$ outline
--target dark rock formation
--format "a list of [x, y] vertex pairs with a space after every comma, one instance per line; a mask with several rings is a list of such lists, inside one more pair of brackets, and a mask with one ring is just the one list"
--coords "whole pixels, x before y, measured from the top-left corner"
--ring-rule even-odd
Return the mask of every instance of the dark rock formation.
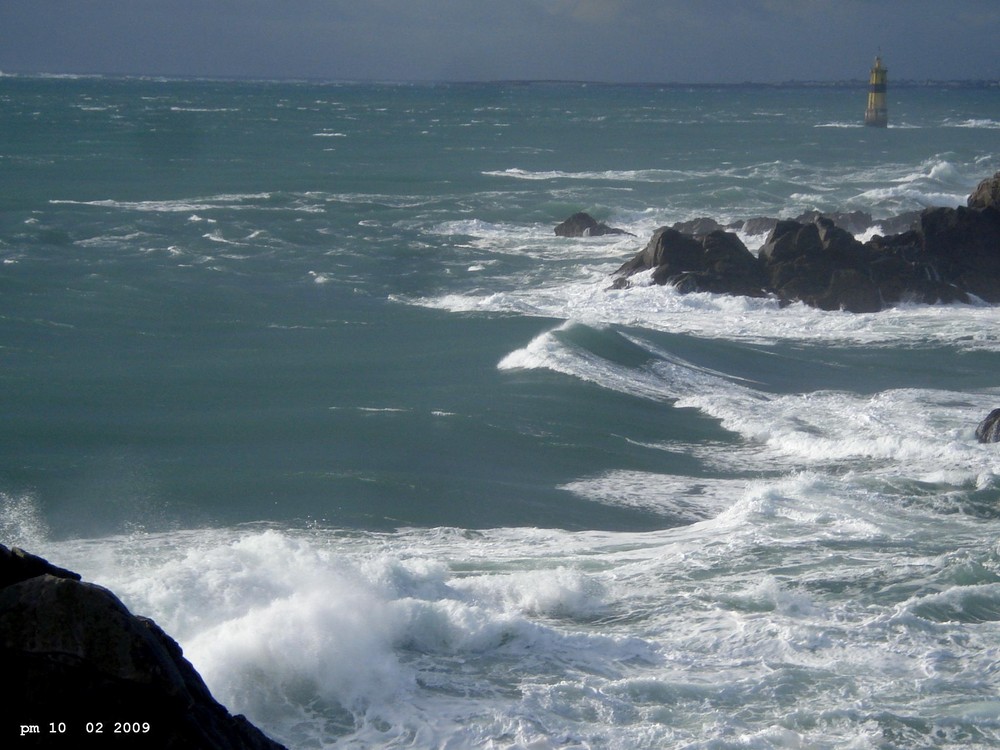
[[[713, 228], [707, 219], [657, 231], [644, 250], [618, 269], [615, 287], [627, 286], [627, 276], [651, 268], [653, 283], [674, 285], [680, 292], [700, 291], [753, 296], [772, 294], [785, 303], [799, 301], [821, 309], [871, 313], [901, 302], [937, 303], [970, 302], [973, 296], [989, 303], [1000, 303], [1000, 207], [995, 200], [1000, 193], [1000, 173], [982, 183], [969, 199], [970, 207], [928, 209], [900, 220], [902, 225], [915, 227], [896, 235], [876, 236], [864, 245], [829, 216], [804, 217], [811, 220], [776, 220], [756, 259], [734, 235], [717, 229], [700, 236], [680, 232], [678, 226], [697, 230]], [[866, 213], [837, 214], [840, 219], [858, 226], [872, 222]], [[754, 220], [753, 230], [767, 220]]]
[[765, 278], [756, 259], [735, 234], [715, 230], [699, 239], [665, 226], [656, 232], [643, 251], [619, 268], [617, 273], [622, 279], [642, 270], [653, 269], [653, 282], [659, 284], [670, 284], [685, 292], [699, 291], [750, 296], [765, 296]]
[[921, 211], [909, 211], [885, 219], [873, 220], [873, 226], [878, 225], [882, 233], [887, 236], [898, 234], [913, 230], [919, 229], [920, 223]]
[[799, 215], [795, 220], [800, 223], [812, 223], [822, 218], [831, 221], [837, 226], [853, 234], [858, 234], [866, 231], [874, 224], [870, 213], [860, 211], [825, 213], [817, 211], [806, 211]]
[[[873, 219], [869, 213], [860, 211], [825, 213], [814, 211], [805, 211], [793, 220], [799, 223], [811, 223], [820, 218], [830, 219], [839, 227], [847, 230], [853, 234], [861, 234], [877, 226], [886, 235], [896, 234], [919, 228], [921, 211], [911, 211], [883, 219]], [[734, 222], [723, 228], [734, 230], [739, 230], [748, 235], [758, 235], [770, 233], [780, 220], [772, 217], [757, 217]], [[672, 225], [676, 229], [694, 234], [700, 233], [689, 227], [699, 222], [706, 222], [714, 220], [705, 218]]]
[[984, 179], [979, 184], [967, 200], [967, 207], [975, 209], [979, 209], [992, 208], [1000, 210], [1000, 172], [996, 172], [992, 177]]
[[989, 207], [982, 209], [960, 208], [931, 208], [922, 212], [920, 233], [923, 239], [923, 249], [929, 263], [940, 278], [991, 303], [1000, 302], [1000, 209]]
[[612, 235], [621, 235], [636, 236], [622, 229], [611, 227], [601, 222], [597, 222], [593, 217], [583, 211], [573, 215], [554, 228], [556, 236], [571, 237], [578, 237]]
[[79, 581], [82, 577], [76, 573], [53, 565], [43, 558], [31, 554], [17, 547], [10, 549], [0, 544], [0, 589], [40, 575], [47, 575]]
[[987, 417], [979, 424], [976, 430], [976, 438], [981, 443], [987, 443], [1000, 442], [1000, 408], [991, 411]]
[[7, 737], [18, 731], [17, 743], [48, 747], [100, 746], [183, 749], [196, 748], [264, 750], [281, 750], [282, 746], [272, 741], [242, 716], [233, 716], [213, 698], [200, 676], [182, 654], [181, 648], [151, 620], [132, 615], [113, 593], [97, 585], [81, 582], [79, 575], [53, 566], [41, 558], [0, 545], [0, 658], [9, 690], [3, 711], [8, 718]]
[[708, 217], [702, 217], [694, 219], [675, 223], [671, 228], [680, 232], [697, 236], [703, 236], [715, 231], [723, 231], [727, 228], [719, 224], [715, 219]]
[[902, 234], [886, 237], [876, 237], [865, 245], [871, 252], [869, 269], [873, 279], [879, 287], [884, 304], [889, 305], [901, 302], [912, 302], [929, 304], [958, 302], [967, 303], [971, 301], [968, 294], [941, 273], [937, 261], [925, 252], [924, 235], [918, 230], [911, 230]]
[[756, 217], [737, 224], [737, 225], [731, 228], [740, 229], [747, 235], [755, 236], [770, 233], [778, 223], [778, 219], [769, 217]]
[[842, 310], [858, 313], [879, 311], [882, 307], [880, 291], [873, 281], [861, 271], [848, 268], [833, 269], [826, 289], [813, 300], [815, 306], [824, 310]]
[[760, 250], [758, 258], [766, 275], [771, 289], [783, 302], [801, 301], [812, 306], [827, 310], [845, 309], [854, 312], [873, 312], [881, 309], [880, 293], [866, 268], [866, 248], [848, 232], [838, 227], [829, 219], [823, 217], [812, 223], [804, 224], [791, 220], [779, 222]]

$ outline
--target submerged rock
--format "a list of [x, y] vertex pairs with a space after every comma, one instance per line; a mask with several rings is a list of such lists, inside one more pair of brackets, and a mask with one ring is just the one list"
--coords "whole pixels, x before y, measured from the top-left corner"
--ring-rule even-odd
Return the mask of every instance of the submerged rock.
[[622, 235], [635, 236], [634, 234], [618, 228], [611, 227], [604, 223], [596, 221], [593, 217], [583, 211], [573, 215], [555, 227], [555, 235], [566, 237], [578, 237], [612, 235]]
[[282, 750], [283, 746], [271, 740], [241, 715], [233, 716], [213, 698], [201, 677], [183, 655], [180, 646], [149, 619], [133, 615], [110, 590], [81, 580], [79, 575], [57, 567], [36, 556], [0, 545], [0, 656], [6, 682], [14, 690], [3, 699], [4, 713], [22, 725], [36, 725], [47, 730], [52, 722], [64, 725], [66, 746], [83, 746], [99, 724], [108, 746], [181, 749], [196, 748]]

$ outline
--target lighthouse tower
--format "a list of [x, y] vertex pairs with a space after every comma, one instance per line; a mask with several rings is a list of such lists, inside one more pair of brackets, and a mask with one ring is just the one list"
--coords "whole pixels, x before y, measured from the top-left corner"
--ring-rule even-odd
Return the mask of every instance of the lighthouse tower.
[[882, 66], [881, 57], [875, 57], [875, 63], [870, 72], [868, 101], [864, 119], [865, 125], [879, 127], [887, 127], [888, 121], [888, 115], [886, 98], [887, 86], [887, 69]]

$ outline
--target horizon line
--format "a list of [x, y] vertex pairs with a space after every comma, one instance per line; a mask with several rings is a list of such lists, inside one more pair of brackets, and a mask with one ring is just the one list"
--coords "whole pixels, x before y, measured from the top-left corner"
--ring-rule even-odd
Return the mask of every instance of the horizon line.
[[[553, 78], [413, 79], [371, 78], [343, 78], [308, 76], [207, 75], [197, 74], [14, 71], [0, 69], [0, 78], [93, 79], [164, 81], [242, 82], [273, 83], [303, 83], [337, 85], [542, 85], [579, 85], [664, 87], [715, 87], [850, 86], [867, 85], [867, 78], [839, 79], [790, 79], [779, 81], [646, 81], [624, 81], [597, 79]], [[954, 79], [942, 78], [902, 79], [891, 81], [891, 86], [970, 85], [1000, 87], [1000, 78], [972, 78]]]

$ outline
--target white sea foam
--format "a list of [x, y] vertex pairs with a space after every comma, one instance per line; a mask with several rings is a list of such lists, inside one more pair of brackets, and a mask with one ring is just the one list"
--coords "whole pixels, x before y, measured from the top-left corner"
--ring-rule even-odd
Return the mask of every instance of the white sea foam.
[[47, 539], [49, 531], [47, 522], [36, 498], [30, 494], [10, 494], [0, 491], [0, 542], [8, 546], [20, 546], [30, 550], [44, 543]]
[[232, 112], [240, 112], [238, 108], [203, 107], [202, 107], [172, 105], [169, 111], [180, 112], [209, 113]]
[[377, 407], [369, 406], [350, 406], [332, 406], [328, 408], [333, 411], [345, 410], [356, 411], [362, 413], [398, 413], [411, 411], [408, 407], [399, 407], [381, 406]]
[[212, 230], [214, 231], [202, 235], [202, 237], [216, 243], [231, 245], [240, 245], [243, 243], [225, 238], [222, 234], [221, 230]]
[[724, 426], [756, 442], [764, 444], [786, 459], [816, 465], [832, 462], [858, 463], [888, 461], [907, 464], [910, 477], [950, 467], [963, 467], [971, 480], [982, 472], [1000, 469], [992, 454], [981, 450], [971, 433], [981, 409], [975, 401], [963, 395], [945, 391], [901, 390], [886, 391], [869, 397], [840, 392], [816, 392], [783, 396], [743, 393], [731, 389], [727, 392], [708, 391], [679, 399], [678, 406], [696, 408], [721, 420]]
[[964, 204], [970, 189], [970, 181], [954, 163], [946, 159], [936, 158], [924, 162], [918, 169], [903, 173], [889, 179], [893, 186], [869, 188], [861, 192], [849, 202], [849, 206], [886, 206], [898, 210], [906, 210], [936, 206], [956, 206]]
[[[300, 537], [274, 531], [235, 534], [212, 532], [184, 536], [195, 545], [183, 550], [164, 537], [111, 541], [112, 556], [91, 557], [82, 568], [104, 567], [96, 576], [124, 596], [135, 611], [151, 614], [181, 640], [187, 653], [220, 699], [245, 711], [299, 742], [314, 741], [331, 716], [310, 708], [315, 702], [344, 711], [343, 729], [406, 733], [420, 725], [429, 706], [446, 718], [453, 699], [435, 699], [435, 668], [426, 660], [474, 659], [496, 664], [511, 663], [536, 652], [542, 660], [569, 660], [601, 670], [607, 659], [655, 659], [650, 646], [595, 633], [586, 634], [544, 623], [550, 619], [589, 620], [606, 613], [606, 590], [599, 578], [564, 565], [524, 571], [505, 565], [457, 574], [436, 556], [452, 556], [433, 537], [419, 536], [422, 551], [372, 557], [349, 538], [340, 544], [324, 535]], [[484, 681], [479, 666], [470, 675], [468, 699], [491, 706], [494, 692], [519, 679], [502, 668]], [[452, 671], [440, 688], [449, 696], [465, 690], [463, 676]], [[455, 733], [464, 717], [456, 715], [447, 732]], [[132, 552], [145, 544], [152, 548], [138, 558]], [[81, 556], [93, 551], [79, 546]], [[425, 654], [417, 662], [409, 654]]]
[[[747, 461], [746, 467], [768, 468], [862, 466], [873, 472], [894, 475], [903, 464], [907, 475], [926, 482], [945, 482], [952, 485], [981, 481], [984, 476], [1000, 474], [1000, 459], [977, 444], [972, 429], [981, 417], [982, 402], [991, 400], [987, 394], [974, 399], [960, 393], [914, 389], [890, 390], [867, 396], [835, 391], [780, 395], [759, 392], [750, 384], [692, 364], [648, 345], [651, 361], [639, 368], [617, 364], [573, 343], [565, 336], [576, 324], [568, 322], [558, 328], [538, 335], [524, 348], [511, 352], [497, 364], [501, 370], [546, 369], [595, 384], [610, 390], [700, 411], [759, 448], [752, 451], [734, 453], [729, 459]], [[566, 488], [615, 504], [670, 508], [645, 479], [639, 492], [628, 492], [624, 483], [614, 491], [614, 482], [623, 478], [613, 474], [609, 485], [606, 479], [571, 484]], [[643, 341], [629, 337], [639, 347]], [[640, 475], [627, 475], [630, 482]]]
[[[809, 473], [748, 483], [735, 505], [714, 518], [668, 531], [633, 534], [526, 529], [467, 532], [448, 529], [412, 529], [386, 534], [255, 529], [203, 530], [52, 544], [40, 551], [120, 593], [132, 610], [152, 617], [176, 636], [217, 697], [291, 746], [457, 745], [537, 746], [610, 746], [719, 746], [726, 736], [755, 734], [760, 747], [830, 745], [882, 734], [867, 719], [936, 695], [944, 705], [965, 694], [964, 720], [985, 727], [993, 709], [967, 697], [988, 690], [992, 652], [965, 624], [1000, 619], [998, 585], [981, 566], [995, 564], [995, 549], [975, 546], [983, 530], [971, 519], [900, 513], [845, 480]], [[918, 552], [938, 539], [969, 537], [968, 551], [941, 556]], [[733, 713], [748, 706], [760, 713], [748, 723]], [[945, 580], [971, 575], [968, 585]]]
[[584, 380], [618, 392], [645, 396], [653, 400], [664, 400], [676, 397], [690, 386], [693, 373], [681, 366], [669, 372], [671, 365], [664, 363], [658, 372], [652, 369], [638, 371], [634, 369], [616, 365], [582, 348], [568, 343], [559, 336], [559, 330], [569, 330], [574, 324], [570, 322], [555, 331], [540, 334], [525, 347], [509, 353], [497, 364], [500, 370], [534, 369], [547, 369]]
[[316, 213], [323, 208], [308, 200], [301, 200], [288, 205], [275, 206], [268, 203], [274, 197], [269, 193], [249, 193], [247, 194], [223, 194], [195, 199], [132, 201], [124, 201], [105, 199], [84, 201], [63, 199], [53, 199], [48, 202], [54, 205], [75, 205], [117, 209], [129, 211], [160, 213], [173, 213], [182, 212], [197, 215], [201, 212], [216, 210], [237, 210], [286, 211]]
[[777, 341], [805, 341], [872, 346], [904, 346], [931, 342], [968, 351], [977, 350], [1000, 351], [997, 308], [983, 305], [903, 305], [871, 315], [823, 311], [797, 304], [782, 308], [776, 299], [757, 299], [697, 293], [683, 295], [668, 287], [651, 285], [649, 273], [633, 276], [630, 289], [609, 289], [613, 265], [574, 269], [576, 278], [521, 289], [465, 293], [448, 293], [434, 298], [396, 298], [403, 302], [458, 312], [500, 312], [573, 320], [597, 327], [612, 325], [633, 326], [705, 337], [761, 343]]
[[982, 129], [1000, 129], [1000, 120], [984, 118], [971, 118], [959, 122], [951, 121], [947, 121], [944, 125], [948, 127]]
[[535, 181], [560, 180], [602, 180], [616, 182], [670, 182], [689, 179], [694, 175], [689, 171], [657, 169], [591, 171], [573, 172], [556, 170], [540, 171], [535, 171], [518, 168], [511, 168], [504, 170], [493, 170], [484, 172], [483, 175]]
[[742, 480], [707, 479], [635, 471], [611, 471], [598, 476], [581, 479], [565, 484], [561, 488], [592, 501], [608, 505], [634, 508], [659, 514], [676, 521], [691, 523], [713, 517], [730, 504], [733, 496], [738, 496], [746, 483]]

